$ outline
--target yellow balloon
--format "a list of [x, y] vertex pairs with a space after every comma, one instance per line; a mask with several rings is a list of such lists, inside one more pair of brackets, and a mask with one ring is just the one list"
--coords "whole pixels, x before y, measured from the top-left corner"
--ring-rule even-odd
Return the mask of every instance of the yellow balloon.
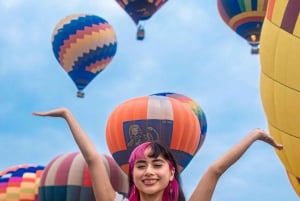
[[260, 50], [261, 73], [260, 80], [260, 90], [262, 103], [267, 117], [270, 134], [280, 143], [284, 144], [284, 149], [276, 152], [286, 169], [289, 180], [296, 193], [300, 198], [300, 107], [300, 20], [297, 20], [300, 10], [300, 0], [269, 0], [267, 11], [261, 33]]

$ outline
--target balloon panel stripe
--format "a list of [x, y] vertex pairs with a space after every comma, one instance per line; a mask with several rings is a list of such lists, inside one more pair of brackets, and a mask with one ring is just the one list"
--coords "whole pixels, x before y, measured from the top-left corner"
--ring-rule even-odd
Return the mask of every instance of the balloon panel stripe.
[[69, 171], [72, 164], [72, 162], [76, 155], [76, 153], [72, 153], [70, 154], [66, 154], [66, 157], [63, 158], [63, 160], [61, 160], [58, 166], [58, 168], [55, 175], [55, 179], [54, 184], [57, 185], [62, 185], [66, 183], [67, 183], [69, 175], [68, 174], [64, 174], [64, 172], [68, 172]]
[[256, 21], [263, 22], [265, 16], [265, 12], [263, 11], [258, 12], [256, 11], [250, 11], [252, 12], [243, 13], [232, 18], [228, 23], [229, 26], [234, 30], [240, 25], [244, 23]]
[[83, 181], [82, 182], [83, 176], [82, 174], [77, 174], [83, 172], [83, 168], [84, 168], [85, 161], [83, 157], [80, 153], [77, 153], [74, 157], [68, 170], [67, 183], [71, 185], [82, 185]]
[[[253, 16], [251, 17], [243, 18], [238, 21], [235, 21], [233, 25], [232, 23], [232, 28], [233, 30], [237, 30], [239, 26], [241, 26], [249, 24], [255, 24], [255, 23], [261, 26], [259, 26], [261, 29], [264, 19], [264, 17], [262, 16]], [[254, 28], [256, 27], [255, 25]]]
[[48, 175], [48, 173], [50, 169], [50, 168], [54, 162], [55, 162], [56, 158], [60, 157], [58, 155], [57, 157], [53, 159], [53, 160], [49, 162], [47, 166], [45, 168], [41, 176], [40, 185], [45, 185], [46, 181], [46, 178], [48, 177], [42, 175]]
[[263, 0], [265, 1], [258, 1], [258, 6], [257, 10], [260, 11], [266, 11], [267, 9], [268, 4], [268, 0]]
[[[196, 153], [197, 149], [200, 139], [200, 125], [198, 120], [196, 116], [190, 108], [190, 107], [185, 104], [182, 104], [179, 100], [173, 99], [171, 98], [174, 115], [174, 120], [172, 138], [170, 148], [173, 149], [177, 149], [188, 153], [192, 155]], [[181, 126], [184, 125], [189, 125], [190, 123], [190, 126]]]
[[287, 7], [289, 1], [278, 1], [268, 0], [270, 1], [267, 10], [268, 10], [268, 14], [267, 15], [269, 20], [278, 27], [280, 27], [283, 17], [286, 11], [286, 7]]
[[[259, 1], [255, 0], [251, 0], [251, 8], [248, 9], [251, 10], [257, 10], [258, 9], [258, 5], [257, 2]], [[250, 6], [249, 5], [249, 7], [250, 7]]]
[[268, 0], [268, 5], [267, 9], [266, 18], [270, 20], [272, 19], [273, 12], [275, 4], [275, 0]]
[[89, 52], [83, 53], [83, 55], [79, 57], [78, 58], [76, 62], [75, 60], [73, 67], [71, 68], [75, 70], [81, 69], [85, 71], [86, 70], [88, 70], [84, 67], [89, 66], [90, 66], [96, 62], [99, 61], [109, 58], [111, 59], [115, 55], [116, 51], [117, 45], [116, 43], [112, 44], [108, 45], [110, 46], [105, 45], [102, 47], [98, 47], [94, 50], [89, 50]]
[[238, 0], [238, 1], [240, 12], [244, 12], [247, 11], [252, 10], [252, 4], [251, 6], [252, 0]]
[[65, 156], [66, 158], [67, 156], [68, 155], [64, 154], [60, 156], [55, 158], [55, 159], [50, 162], [50, 168], [48, 164], [46, 167], [46, 168], [49, 167], [48, 172], [47, 170], [47, 174], [44, 174], [43, 173], [43, 178], [44, 176], [45, 175], [45, 180], [44, 185], [51, 185], [55, 184], [55, 176], [57, 171], [58, 171], [60, 163], [64, 160]]
[[83, 30], [78, 30], [78, 32], [70, 37], [67, 41], [66, 39], [64, 43], [60, 48], [59, 57], [58, 59], [67, 72], [70, 70], [74, 61], [75, 60], [71, 58], [76, 58], [80, 56], [85, 52], [87, 52], [91, 49], [96, 49], [97, 47], [101, 47], [105, 45], [105, 44], [109, 45], [111, 43], [116, 43], [116, 39], [114, 34], [114, 30], [112, 28], [109, 24], [104, 24], [106, 25], [99, 25], [91, 27], [87, 27]]
[[221, 0], [218, 0], [217, 3], [217, 8], [221, 17], [225, 23], [229, 23], [227, 22], [231, 19], [230, 18], [225, 10], [224, 6], [223, 5]]
[[90, 174], [89, 172], [87, 163], [84, 163], [83, 176], [83, 181], [82, 185], [85, 187], [90, 187], [92, 186], [91, 177], [90, 179]]
[[173, 120], [174, 118], [173, 109], [171, 104], [172, 104], [167, 97], [161, 96], [149, 96], [147, 112], [147, 119], [154, 119], [169, 120]]
[[113, 158], [105, 156], [104, 155], [105, 159], [109, 162], [107, 163], [116, 164], [110, 168], [112, 173], [115, 172], [118, 174], [110, 174], [110, 177], [112, 185], [118, 187], [116, 188], [121, 188], [123, 184], [123, 181], [120, 179], [118, 178], [121, 178], [121, 174], [123, 173], [119, 166], [116, 163]]
[[52, 46], [53, 44], [53, 49], [54, 53], [58, 53], [54, 55], [56, 56], [54, 57], [59, 58], [60, 47], [64, 44], [64, 41], [69, 39], [70, 35], [74, 35], [79, 30], [84, 30], [86, 26], [87, 27], [91, 27], [92, 25], [99, 24], [107, 23], [107, 21], [97, 16], [91, 15], [87, 15], [81, 16], [83, 15], [78, 16], [74, 15], [74, 19], [72, 19], [69, 23], [65, 24], [60, 28], [56, 28], [54, 31], [55, 35], [53, 37]]
[[228, 0], [220, 0], [222, 6], [225, 12], [228, 16], [229, 20], [230, 19], [234, 16], [242, 12], [240, 8], [239, 2], [235, 0], [236, 1], [230, 1], [230, 3], [228, 3]]
[[290, 0], [286, 8], [285, 13], [282, 19], [281, 25], [280, 27], [284, 30], [292, 34], [294, 33], [295, 28], [296, 24], [299, 20], [298, 21], [300, 10], [300, 1], [298, 0]]
[[112, 57], [108, 58], [107, 58], [100, 60], [102, 61], [97, 61], [88, 66], [86, 66], [86, 70], [92, 73], [96, 74], [102, 71], [107, 65], [109, 63], [112, 61]]

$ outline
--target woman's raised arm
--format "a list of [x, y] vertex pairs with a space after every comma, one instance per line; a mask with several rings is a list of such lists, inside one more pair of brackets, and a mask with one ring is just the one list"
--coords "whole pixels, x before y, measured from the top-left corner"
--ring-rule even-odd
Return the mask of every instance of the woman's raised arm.
[[33, 112], [33, 115], [39, 116], [43, 116], [60, 117], [65, 119], [70, 129], [74, 139], [78, 146], [86, 162], [87, 162], [91, 177], [94, 194], [97, 201], [111, 201], [115, 199], [115, 192], [110, 182], [110, 180], [105, 168], [105, 166], [100, 156], [97, 151], [95, 146], [73, 115], [67, 108], [62, 107], [45, 112]]
[[284, 147], [281, 145], [276, 143], [273, 138], [269, 136], [266, 132], [260, 129], [255, 129], [247, 135], [239, 142], [211, 165], [206, 171], [199, 182], [194, 192], [193, 192], [189, 201], [211, 201], [216, 185], [219, 179], [224, 172], [232, 165], [239, 160], [239, 159], [256, 140], [260, 140], [265, 142], [269, 144], [278, 149], [282, 149]]

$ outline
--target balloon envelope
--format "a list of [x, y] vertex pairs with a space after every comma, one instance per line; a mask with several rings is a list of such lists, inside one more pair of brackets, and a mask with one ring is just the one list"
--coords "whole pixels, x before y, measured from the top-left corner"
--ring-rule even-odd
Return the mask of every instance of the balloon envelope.
[[252, 53], [258, 53], [258, 48], [260, 40], [260, 36], [261, 30], [266, 12], [268, 0], [250, 0], [252, 1], [244, 0], [217, 0], [217, 7], [220, 15], [224, 22], [234, 31], [240, 36], [246, 40], [252, 47]]
[[128, 173], [128, 160], [132, 150], [141, 143], [148, 141], [160, 141], [170, 148], [179, 164], [179, 169], [182, 171], [189, 163], [197, 151], [200, 140], [200, 126], [197, 117], [189, 107], [178, 100], [170, 97], [152, 95], [134, 98], [124, 102], [117, 106], [109, 116], [106, 127], [106, 139], [108, 147], [113, 157], [125, 172]]
[[[62, 154], [52, 159], [46, 167], [41, 179], [39, 190], [39, 201], [84, 201], [86, 200], [91, 201], [95, 201], [95, 199], [92, 188], [91, 180], [88, 168], [86, 163], [81, 153], [74, 152], [70, 153]], [[124, 173], [113, 159], [112, 157], [105, 155], [101, 155], [102, 159], [104, 163], [112, 185], [115, 190], [120, 193], [126, 195], [128, 190], [128, 186], [127, 175]]]
[[135, 23], [136, 24], [143, 20], [147, 20], [167, 2], [167, 0], [150, 0], [152, 1], [146, 0], [129, 0], [131, 1], [125, 0], [116, 0], [116, 1], [126, 12], [132, 19]]
[[96, 76], [106, 68], [116, 54], [117, 46], [116, 34], [115, 33], [112, 26], [104, 19], [96, 15], [82, 14], [73, 14], [61, 19], [54, 29], [52, 35], [52, 49], [55, 57], [62, 67], [68, 74], [78, 89], [78, 96], [82, 98], [84, 94], [82, 91]]
[[129, 0], [131, 1], [125, 0], [116, 0], [116, 1], [122, 8], [131, 18], [138, 27], [137, 34], [137, 39], [139, 40], [143, 40], [144, 38], [144, 30], [140, 23], [142, 21], [147, 20], [163, 6], [167, 1], [168, 0]]
[[299, 57], [300, 47], [300, 23], [298, 19], [300, 8], [300, 1], [286, 0], [269, 0], [266, 17], [262, 31], [261, 40], [261, 46], [260, 57], [261, 65], [260, 88], [261, 98], [268, 122], [270, 133], [279, 143], [283, 144], [284, 149], [276, 152], [281, 161], [285, 167], [290, 181], [296, 193], [300, 196], [300, 162], [299, 158], [300, 148], [300, 126], [299, 122], [300, 106], [300, 61]]
[[164, 92], [160, 93], [152, 94], [154, 95], [166, 96], [168, 97], [175, 98], [183, 103], [188, 105], [197, 117], [199, 121], [200, 127], [200, 141], [197, 149], [199, 150], [203, 144], [204, 143], [207, 131], [207, 123], [206, 116], [199, 104], [189, 97], [185, 95], [177, 93], [169, 92]]
[[0, 200], [3, 201], [38, 201], [38, 188], [41, 176], [45, 166], [36, 165], [32, 165], [22, 164], [23, 165], [13, 166], [8, 168], [0, 172]]

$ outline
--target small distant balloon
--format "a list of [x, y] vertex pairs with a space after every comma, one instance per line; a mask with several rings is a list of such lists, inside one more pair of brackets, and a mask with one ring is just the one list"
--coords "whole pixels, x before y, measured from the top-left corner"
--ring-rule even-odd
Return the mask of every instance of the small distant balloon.
[[261, 30], [266, 13], [267, 5], [269, 0], [250, 0], [252, 1], [244, 0], [217, 0], [217, 7], [220, 15], [224, 22], [235, 32], [240, 36], [246, 40], [251, 46], [251, 54], [259, 54], [259, 46]]
[[147, 20], [163, 6], [167, 1], [168, 0], [120, 0], [116, 0], [116, 1], [122, 8], [131, 18], [133, 20], [137, 27], [137, 40], [143, 40], [145, 36], [145, 31], [143, 26], [141, 22]]
[[[67, 153], [61, 154], [52, 159], [47, 165], [43, 174], [41, 178], [39, 189], [39, 201], [95, 201], [95, 198], [93, 192], [91, 180], [89, 172], [88, 167], [81, 153], [77, 152], [73, 152], [71, 153]], [[125, 174], [114, 160], [113, 158], [107, 155], [101, 155], [103, 161], [105, 166], [112, 185], [115, 190], [121, 194], [126, 195], [128, 192], [128, 186], [127, 175]]]
[[44, 169], [44, 166], [36, 165], [23, 164], [21, 165], [13, 166], [3, 170], [0, 173], [0, 201], [39, 201], [38, 196], [38, 190], [40, 179]]
[[101, 72], [105, 69], [112, 60], [116, 53], [117, 49], [117, 41], [115, 32], [112, 26], [104, 19], [96, 15], [84, 14], [72, 14], [60, 20], [54, 29], [52, 35], [52, 49], [55, 57], [61, 66], [68, 74], [78, 89], [77, 97], [84, 97], [84, 88]]

